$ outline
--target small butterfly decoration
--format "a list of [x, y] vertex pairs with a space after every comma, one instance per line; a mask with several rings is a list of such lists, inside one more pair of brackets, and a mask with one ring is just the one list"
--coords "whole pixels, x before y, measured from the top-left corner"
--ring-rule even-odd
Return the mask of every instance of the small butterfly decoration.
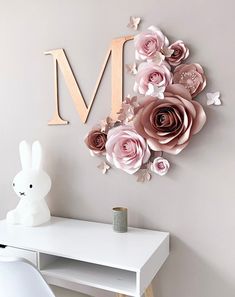
[[143, 169], [138, 170], [138, 172], [136, 174], [137, 178], [137, 182], [143, 183], [151, 180], [152, 176], [150, 172], [150, 168], [151, 164], [150, 161], [147, 165], [147, 167]]
[[207, 98], [207, 105], [213, 105], [220, 106], [222, 103], [220, 97], [220, 92], [216, 92], [212, 93], [208, 93], [206, 94]]
[[133, 64], [127, 64], [125, 65], [127, 73], [132, 75], [136, 75], [137, 73], [137, 67], [136, 63], [131, 63]]
[[166, 56], [162, 53], [160, 52], [156, 52], [155, 56], [153, 61], [157, 64], [159, 65], [164, 61]]
[[174, 51], [175, 50], [170, 49], [166, 47], [164, 47], [161, 52], [162, 52], [162, 54], [166, 57], [171, 57]]
[[101, 170], [103, 174], [106, 174], [107, 172], [111, 167], [104, 161], [103, 161], [96, 167]]
[[148, 86], [148, 92], [147, 90], [146, 95], [151, 95], [149, 96], [157, 97], [159, 99], [164, 99], [164, 95], [165, 87], [159, 87], [152, 85], [154, 84], [149, 83]]
[[138, 27], [141, 21], [141, 18], [140, 17], [136, 17], [130, 16], [130, 20], [127, 26], [127, 27], [136, 31], [137, 29], [138, 31]]
[[132, 97], [128, 96], [127, 96], [122, 103], [120, 111], [116, 114], [120, 115], [118, 116], [118, 120], [124, 123], [127, 123], [133, 120], [135, 112], [135, 107], [136, 109], [139, 105], [139, 103], [137, 101], [137, 96]]
[[106, 116], [106, 119], [101, 121], [100, 124], [100, 126], [101, 132], [107, 133], [109, 129], [113, 127], [115, 123], [112, 118], [108, 116], [107, 118]]

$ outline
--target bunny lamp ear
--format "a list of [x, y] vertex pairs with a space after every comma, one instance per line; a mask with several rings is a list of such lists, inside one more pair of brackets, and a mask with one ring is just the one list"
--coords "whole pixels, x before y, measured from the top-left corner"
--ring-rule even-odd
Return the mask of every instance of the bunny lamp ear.
[[39, 169], [41, 168], [42, 158], [42, 149], [41, 145], [39, 141], [35, 141], [32, 146], [32, 169], [40, 170]]
[[23, 171], [31, 168], [31, 150], [30, 146], [26, 141], [22, 141], [21, 143], [20, 141], [19, 148], [20, 158]]

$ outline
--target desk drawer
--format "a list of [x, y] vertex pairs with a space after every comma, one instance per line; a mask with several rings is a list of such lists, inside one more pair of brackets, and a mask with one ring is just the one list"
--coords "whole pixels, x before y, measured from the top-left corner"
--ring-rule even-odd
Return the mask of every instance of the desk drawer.
[[0, 256], [4, 256], [13, 257], [23, 258], [26, 259], [32, 263], [37, 266], [37, 253], [33, 251], [23, 249], [7, 246], [0, 246]]

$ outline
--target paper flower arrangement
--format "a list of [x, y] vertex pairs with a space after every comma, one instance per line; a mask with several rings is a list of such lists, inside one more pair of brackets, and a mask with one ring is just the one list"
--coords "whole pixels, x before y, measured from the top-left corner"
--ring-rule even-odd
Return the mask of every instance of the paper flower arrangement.
[[[135, 174], [139, 182], [149, 181], [153, 173], [161, 176], [166, 175], [170, 167], [169, 161], [162, 156], [166, 153], [176, 155], [186, 148], [192, 137], [200, 131], [206, 122], [206, 115], [202, 106], [197, 100], [199, 94], [206, 87], [206, 77], [202, 66], [196, 63], [188, 64], [184, 61], [189, 57], [189, 50], [186, 44], [180, 40], [170, 44], [167, 37], [156, 27], [150, 26], [147, 31], [136, 35], [134, 39], [135, 51], [135, 62], [126, 66], [127, 71], [136, 77], [133, 89], [137, 96], [132, 97], [128, 96], [123, 101], [115, 120], [108, 117], [91, 130], [84, 140], [93, 156], [97, 156], [102, 158], [99, 168], [105, 174], [110, 168], [115, 167], [129, 174]], [[218, 101], [219, 92], [207, 94], [211, 104]]]

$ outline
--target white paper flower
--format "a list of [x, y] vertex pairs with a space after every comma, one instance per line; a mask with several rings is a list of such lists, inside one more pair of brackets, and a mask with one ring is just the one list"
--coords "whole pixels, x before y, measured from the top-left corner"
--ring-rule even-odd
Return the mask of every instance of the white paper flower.
[[168, 161], [169, 160], [167, 160], [162, 157], [159, 157], [155, 158], [151, 166], [151, 170], [155, 173], [161, 176], [166, 175], [170, 167], [170, 165]]

